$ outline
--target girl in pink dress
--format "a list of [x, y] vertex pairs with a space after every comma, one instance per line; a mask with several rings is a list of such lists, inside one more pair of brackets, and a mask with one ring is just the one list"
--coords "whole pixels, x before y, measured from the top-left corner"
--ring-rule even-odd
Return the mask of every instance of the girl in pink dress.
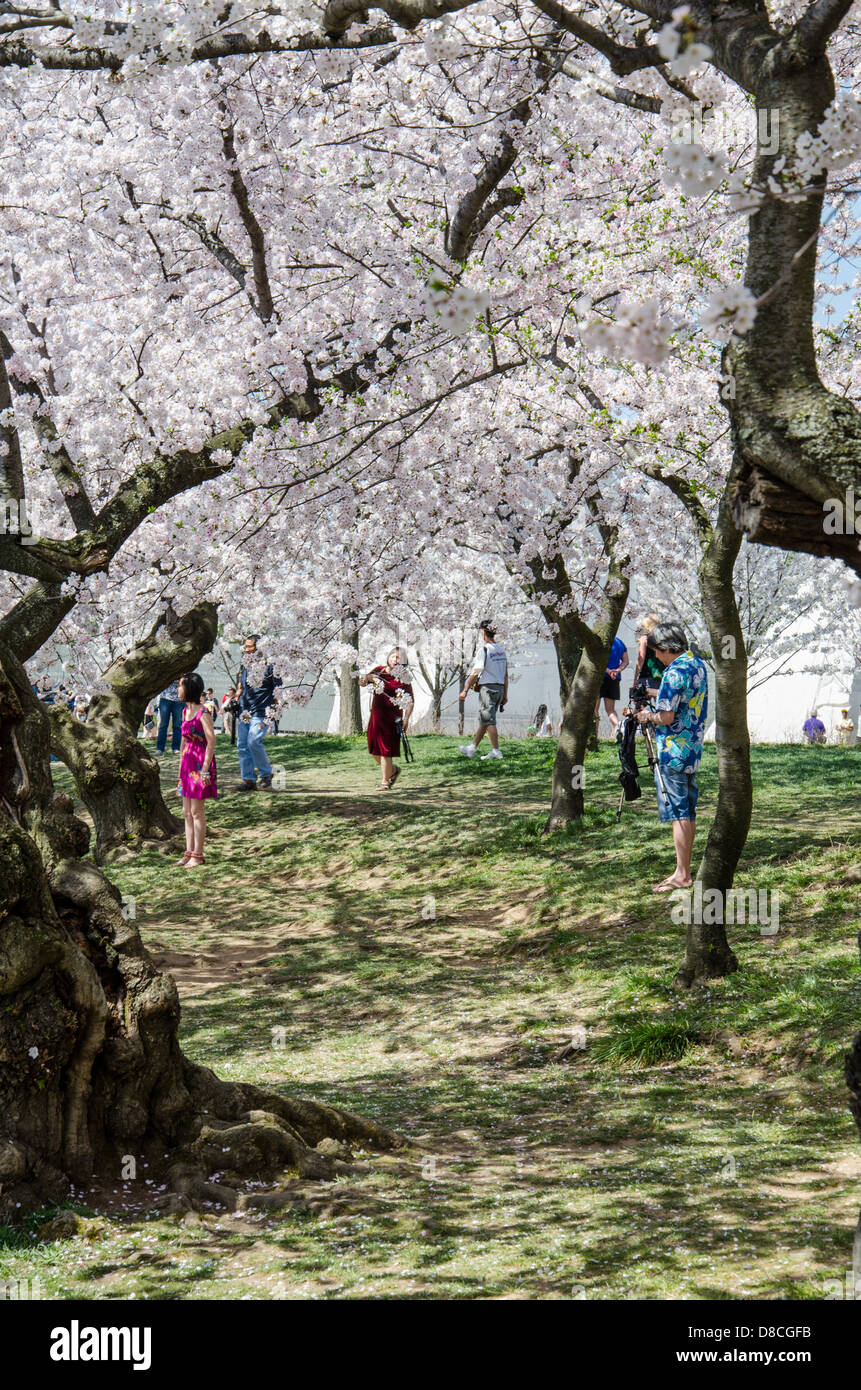
[[180, 784], [185, 822], [186, 852], [177, 863], [190, 869], [204, 863], [203, 849], [206, 832], [205, 799], [217, 797], [217, 772], [214, 754], [215, 736], [211, 715], [203, 706], [204, 682], [199, 673], [188, 673], [181, 678], [178, 688], [179, 698], [186, 702], [182, 726], [182, 741], [180, 751]]

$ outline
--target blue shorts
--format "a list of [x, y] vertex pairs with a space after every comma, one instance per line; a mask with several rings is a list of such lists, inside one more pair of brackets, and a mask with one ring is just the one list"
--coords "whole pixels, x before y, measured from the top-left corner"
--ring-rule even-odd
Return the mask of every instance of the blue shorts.
[[688, 773], [661, 766], [660, 770], [666, 792], [666, 797], [662, 794], [658, 778], [658, 769], [655, 770], [655, 780], [658, 802], [659, 821], [666, 822], [688, 820], [693, 822], [696, 818], [696, 807], [698, 799], [698, 788], [695, 773]]

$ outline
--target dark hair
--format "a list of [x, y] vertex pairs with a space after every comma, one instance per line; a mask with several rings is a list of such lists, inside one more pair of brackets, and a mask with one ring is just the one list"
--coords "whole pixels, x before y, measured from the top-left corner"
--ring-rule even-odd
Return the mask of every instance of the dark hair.
[[491, 620], [484, 620], [479, 625], [479, 629], [487, 634], [488, 637], [493, 641], [495, 637], [495, 627]]
[[259, 640], [259, 634], [249, 634], [244, 637], [244, 642], [252, 641], [256, 645]]
[[188, 703], [193, 704], [197, 704], [201, 702], [201, 697], [204, 691], [204, 683], [202, 677], [196, 672], [192, 672], [181, 675], [179, 683], [185, 687], [185, 698]]
[[672, 622], [661, 622], [656, 624], [648, 636], [647, 643], [652, 650], [668, 650], [674, 653], [679, 654], [687, 650], [688, 644], [684, 630], [679, 624]]
[[545, 719], [547, 715], [547, 704], [541, 703], [538, 708], [534, 720], [534, 724], [537, 726], [541, 724]]

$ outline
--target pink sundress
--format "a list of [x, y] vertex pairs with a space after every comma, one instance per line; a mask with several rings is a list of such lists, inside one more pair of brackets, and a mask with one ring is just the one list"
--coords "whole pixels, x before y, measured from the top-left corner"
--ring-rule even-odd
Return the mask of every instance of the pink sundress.
[[206, 753], [206, 742], [200, 712], [191, 720], [183, 719], [181, 731], [187, 745], [181, 762], [179, 782], [182, 795], [196, 799], [217, 798], [217, 783], [216, 762], [214, 754], [209, 769], [209, 783], [204, 785], [201, 772]]

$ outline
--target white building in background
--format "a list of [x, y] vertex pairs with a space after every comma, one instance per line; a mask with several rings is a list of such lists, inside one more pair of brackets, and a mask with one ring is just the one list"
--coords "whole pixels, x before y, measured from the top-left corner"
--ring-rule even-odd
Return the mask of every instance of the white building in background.
[[[754, 690], [749, 697], [749, 727], [753, 742], [772, 743], [801, 742], [801, 726], [814, 707], [825, 725], [829, 742], [835, 742], [834, 728], [842, 708], [848, 708], [857, 732], [861, 702], [861, 667], [857, 668], [853, 682], [828, 672], [820, 675], [784, 672]], [[501, 736], [523, 737], [541, 703], [546, 704], [555, 730], [561, 719], [559, 681], [554, 649], [551, 642], [536, 640], [530, 647], [511, 654], [510, 698], [499, 724]], [[281, 714], [281, 731], [338, 733], [338, 694], [334, 681], [322, 682], [308, 704], [289, 707]], [[430, 729], [431, 696], [414, 663], [413, 667], [416, 708], [412, 721], [415, 732]], [[632, 621], [625, 617], [618, 632], [628, 649], [630, 665], [622, 674], [622, 705], [626, 700], [636, 660], [637, 642]], [[207, 686], [213, 686], [220, 700], [228, 685], [223, 661], [209, 656], [198, 666]], [[456, 683], [444, 694], [442, 733], [458, 733], [458, 691]], [[471, 693], [465, 701], [465, 731], [473, 732], [477, 721], [478, 695]], [[714, 739], [714, 687], [710, 672], [708, 740]], [[361, 691], [363, 720], [366, 727], [372, 694], [368, 686]], [[602, 706], [600, 731], [603, 738], [612, 734]], [[375, 660], [384, 661], [388, 639], [382, 641]], [[238, 667], [240, 656], [238, 646], [232, 667]], [[505, 632], [500, 631], [500, 641], [505, 645]]]
[[[771, 678], [749, 695], [749, 725], [752, 742], [770, 743], [801, 742], [801, 726], [815, 707], [827, 730], [829, 742], [835, 742], [834, 729], [842, 708], [848, 708], [857, 732], [861, 699], [861, 668], [857, 668], [853, 682], [828, 673], [819, 676], [788, 671]], [[559, 725], [561, 710], [558, 671], [552, 642], [537, 640], [530, 648], [512, 656], [509, 701], [499, 721], [501, 736], [523, 737], [540, 704], [546, 704], [555, 730]], [[318, 692], [305, 711], [288, 711], [281, 726], [305, 730], [312, 727], [338, 732], [338, 694]], [[617, 709], [626, 701], [636, 663], [637, 641], [632, 621], [623, 620], [618, 633], [628, 650], [630, 664], [621, 677], [622, 698]], [[413, 666], [416, 707], [411, 723], [416, 731], [429, 729], [430, 693]], [[443, 700], [442, 732], [450, 734], [458, 732], [458, 690], [455, 683], [446, 693]], [[466, 699], [465, 730], [474, 730], [477, 720], [477, 696], [472, 692]], [[709, 720], [705, 738], [713, 741], [715, 702], [713, 677], [709, 671]], [[366, 724], [372, 691], [362, 689], [363, 718]], [[611, 729], [601, 704], [601, 737], [611, 737]], [[293, 722], [300, 712], [318, 719], [317, 723]], [[499, 639], [505, 645], [504, 632]]]

